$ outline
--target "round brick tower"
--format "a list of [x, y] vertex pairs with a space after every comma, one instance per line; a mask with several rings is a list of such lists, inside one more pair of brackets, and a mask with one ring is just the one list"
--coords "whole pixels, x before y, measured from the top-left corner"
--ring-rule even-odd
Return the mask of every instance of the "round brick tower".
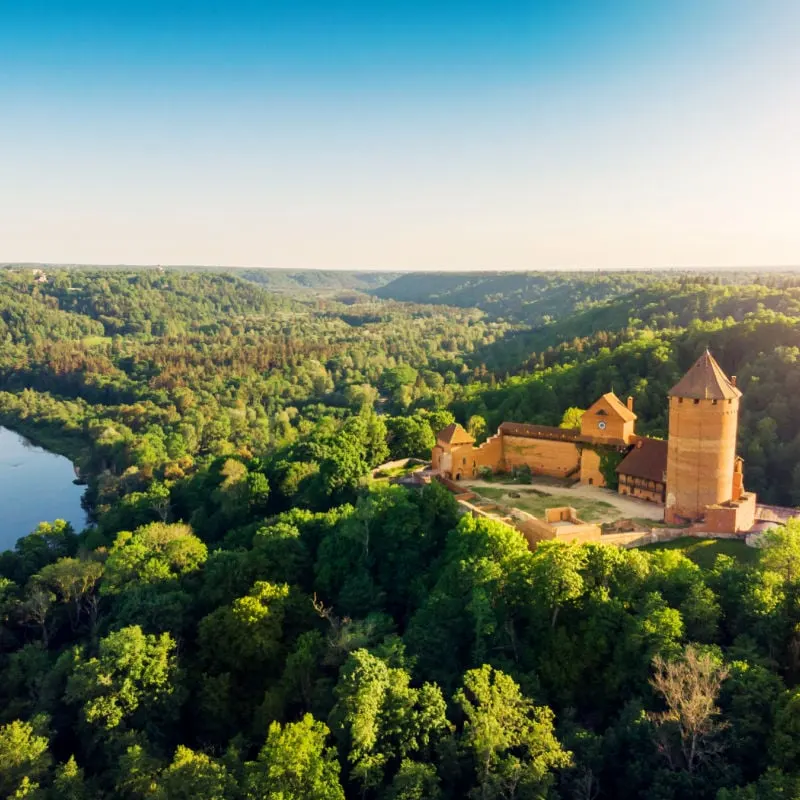
[[724, 373], [707, 350], [679, 382], [669, 391], [669, 428], [666, 491], [665, 521], [672, 524], [703, 518], [707, 506], [728, 502], [734, 498], [734, 476], [736, 468], [736, 445], [740, 392]]

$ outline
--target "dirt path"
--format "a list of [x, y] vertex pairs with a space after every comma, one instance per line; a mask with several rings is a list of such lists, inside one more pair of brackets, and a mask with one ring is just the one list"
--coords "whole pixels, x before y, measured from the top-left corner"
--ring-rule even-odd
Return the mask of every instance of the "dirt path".
[[467, 480], [461, 481], [464, 485], [474, 489], [489, 488], [523, 492], [527, 489], [533, 489], [540, 492], [552, 495], [572, 495], [591, 501], [602, 501], [614, 506], [623, 518], [643, 518], [658, 521], [663, 520], [663, 508], [655, 504], [641, 499], [623, 496], [612, 490], [580, 484], [576, 484], [572, 486], [555, 486], [551, 483], [539, 483], [535, 480], [530, 484], [506, 484], [477, 480]]

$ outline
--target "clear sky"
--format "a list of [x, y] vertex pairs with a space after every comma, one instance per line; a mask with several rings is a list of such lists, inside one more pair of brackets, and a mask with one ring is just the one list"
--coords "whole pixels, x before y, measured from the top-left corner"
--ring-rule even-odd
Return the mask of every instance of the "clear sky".
[[800, 8], [799, 0], [487, 0], [216, 0], [0, 0], [0, 261], [160, 264], [217, 264], [287, 267], [409, 269], [527, 269], [579, 267], [800, 264]]

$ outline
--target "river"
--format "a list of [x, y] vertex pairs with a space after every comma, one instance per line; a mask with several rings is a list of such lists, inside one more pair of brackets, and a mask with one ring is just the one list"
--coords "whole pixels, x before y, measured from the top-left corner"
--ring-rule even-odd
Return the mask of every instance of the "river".
[[74, 484], [75, 474], [72, 463], [66, 458], [34, 445], [23, 437], [0, 426], [0, 551], [12, 548], [17, 539], [33, 531], [40, 522], [64, 519], [71, 523], [76, 531], [81, 531], [88, 521], [80, 503], [84, 488]]

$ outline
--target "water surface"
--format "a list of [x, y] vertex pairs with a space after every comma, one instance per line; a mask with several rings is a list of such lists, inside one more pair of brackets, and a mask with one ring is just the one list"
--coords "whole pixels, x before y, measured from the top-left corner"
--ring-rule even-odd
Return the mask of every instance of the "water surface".
[[52, 521], [59, 518], [69, 521], [77, 531], [81, 531], [86, 524], [86, 516], [79, 502], [85, 488], [72, 483], [76, 476], [71, 462], [66, 458], [33, 445], [23, 437], [0, 426], [0, 551], [13, 547], [17, 539], [33, 531], [41, 521]]

